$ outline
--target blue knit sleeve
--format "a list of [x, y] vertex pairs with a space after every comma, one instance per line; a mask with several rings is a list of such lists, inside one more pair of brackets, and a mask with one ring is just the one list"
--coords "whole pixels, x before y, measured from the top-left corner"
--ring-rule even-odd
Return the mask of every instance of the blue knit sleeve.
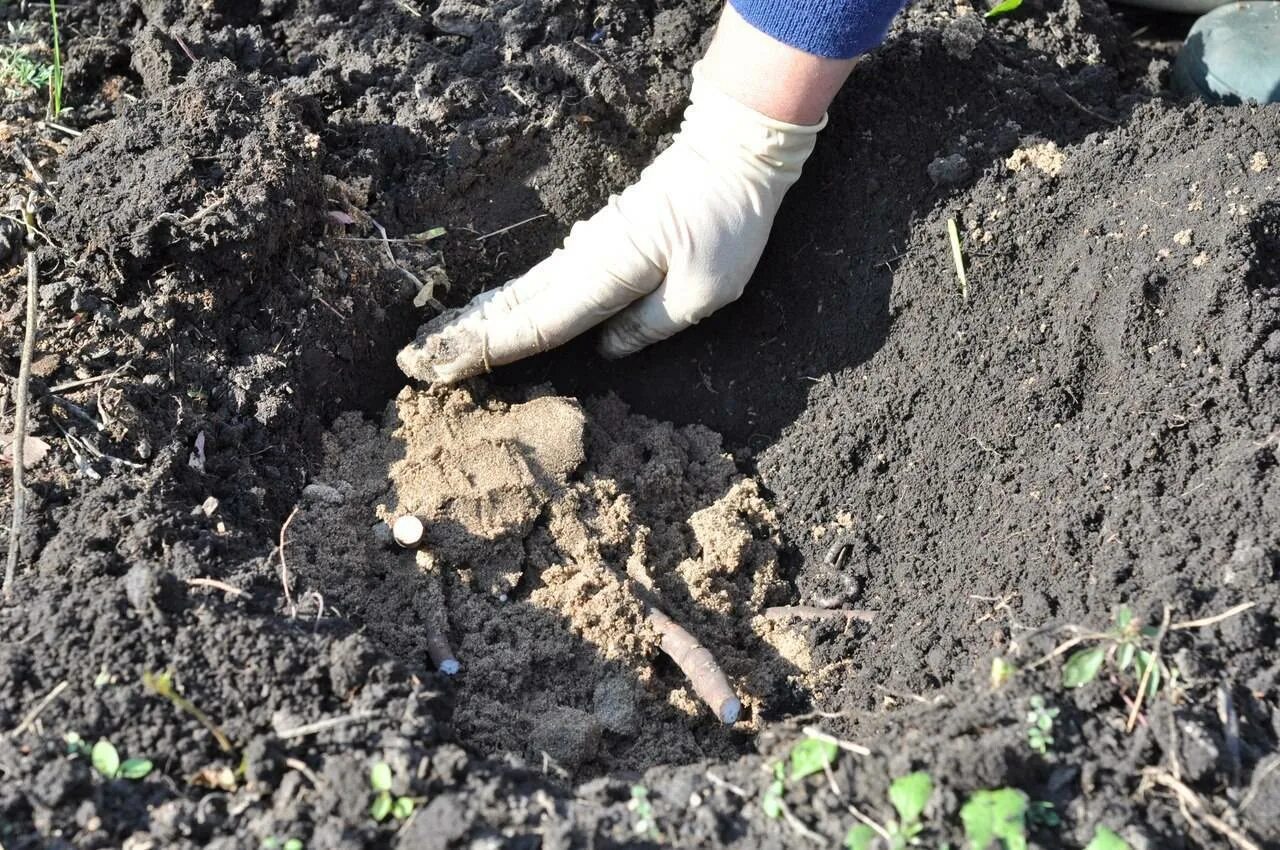
[[811, 54], [832, 58], [852, 58], [877, 46], [884, 38], [892, 20], [905, 4], [905, 0], [728, 0], [736, 12], [754, 27], [777, 40]]

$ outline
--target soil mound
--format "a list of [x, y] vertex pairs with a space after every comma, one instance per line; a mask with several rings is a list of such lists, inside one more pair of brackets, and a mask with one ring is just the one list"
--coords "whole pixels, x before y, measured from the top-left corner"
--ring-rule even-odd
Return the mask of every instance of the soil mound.
[[[788, 697], [793, 677], [808, 672], [799, 639], [762, 614], [788, 595], [777, 574], [777, 520], [754, 480], [742, 476], [714, 433], [695, 425], [679, 428], [633, 414], [615, 398], [580, 404], [543, 393], [513, 403], [473, 396], [471, 389], [402, 391], [380, 429], [355, 414], [341, 417], [325, 441], [325, 460], [307, 491], [310, 498], [292, 526], [291, 560], [303, 587], [367, 626], [368, 635], [410, 664], [423, 665], [433, 629], [451, 637], [463, 670], [456, 680], [457, 730], [478, 747], [519, 751], [536, 764], [544, 752], [566, 769], [640, 768], [658, 761], [690, 759], [700, 752], [733, 752], [733, 739]], [[656, 604], [710, 648], [737, 686], [753, 719], [730, 731], [718, 729], [669, 660], [659, 654], [646, 611]], [[390, 545], [387, 523], [407, 513], [419, 517], [427, 527], [423, 545], [414, 553]]]

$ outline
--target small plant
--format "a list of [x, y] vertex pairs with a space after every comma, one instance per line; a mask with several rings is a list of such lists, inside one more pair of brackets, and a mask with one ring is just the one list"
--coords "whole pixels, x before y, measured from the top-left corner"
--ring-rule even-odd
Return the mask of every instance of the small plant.
[[1016, 667], [1004, 658], [999, 655], [992, 660], [990, 675], [990, 685], [992, 690], [997, 690], [1009, 681], [1016, 673]]
[[1046, 754], [1055, 742], [1052, 733], [1054, 722], [1060, 711], [1057, 707], [1047, 708], [1043, 697], [1035, 695], [1030, 698], [1031, 709], [1026, 715], [1028, 743], [1031, 748], [1042, 755]]
[[884, 839], [891, 850], [899, 850], [918, 843], [917, 838], [924, 828], [921, 818], [933, 791], [933, 782], [928, 772], [918, 771], [896, 779], [891, 785], [889, 791], [890, 801], [898, 816], [897, 820], [891, 820], [884, 824], [859, 824], [851, 828], [845, 839], [845, 845], [848, 850], [871, 850], [878, 838]]
[[9, 46], [0, 51], [0, 86], [10, 95], [16, 97], [28, 89], [38, 90], [47, 87], [52, 71], [51, 66], [33, 59], [19, 47]]
[[992, 18], [1006, 14], [1019, 8], [1022, 4], [1023, 0], [1002, 0], [983, 14], [985, 18]]
[[282, 839], [272, 836], [263, 840], [261, 846], [262, 850], [304, 850], [304, 844], [302, 840], [297, 838], [292, 838]]
[[631, 797], [627, 805], [628, 810], [632, 812], [632, 829], [635, 834], [644, 836], [651, 840], [656, 841], [659, 837], [652, 805], [648, 798], [648, 789], [644, 786], [639, 784], [631, 786]]
[[1095, 828], [1094, 837], [1084, 850], [1130, 850], [1129, 845], [1118, 835], [1107, 827], [1099, 825]]
[[143, 671], [143, 685], [157, 695], [169, 700], [177, 709], [190, 715], [203, 725], [215, 739], [223, 752], [231, 752], [233, 748], [231, 741], [216, 723], [204, 712], [179, 692], [174, 682], [172, 669], [158, 674]]
[[370, 772], [370, 785], [375, 795], [370, 808], [370, 816], [379, 823], [385, 820], [389, 815], [400, 821], [407, 820], [414, 810], [414, 802], [412, 798], [394, 796], [391, 791], [393, 780], [390, 766], [384, 762], [378, 762], [373, 765]]
[[108, 779], [142, 780], [153, 770], [154, 764], [147, 758], [130, 758], [122, 760], [116, 747], [107, 739], [100, 739], [90, 748], [76, 732], [64, 734], [64, 740], [67, 744], [69, 754], [87, 756], [98, 773]]
[[763, 794], [761, 804], [767, 816], [771, 818], [780, 817], [785, 806], [783, 799], [787, 782], [796, 782], [808, 776], [825, 771], [834, 764], [839, 752], [838, 746], [834, 741], [823, 738], [806, 738], [797, 742], [792, 748], [789, 755], [789, 773], [782, 763], [778, 762], [773, 765], [774, 778]]
[[56, 119], [61, 114], [64, 77], [60, 45], [60, 38], [56, 0], [49, 0], [53, 42], [53, 57], [48, 82], [50, 96], [49, 103], [50, 118]]
[[1154, 698], [1163, 683], [1173, 684], [1174, 676], [1159, 659], [1155, 651], [1143, 645], [1158, 636], [1159, 630], [1142, 624], [1135, 619], [1130, 608], [1122, 606], [1115, 615], [1112, 631], [1089, 637], [1100, 642], [1072, 653], [1063, 667], [1063, 685], [1068, 688], [1080, 687], [1092, 681], [1097, 677], [1106, 661], [1110, 659], [1118, 671], [1124, 673], [1132, 666], [1139, 680], [1147, 682], [1145, 696]]
[[1029, 801], [1025, 793], [1017, 789], [1002, 788], [991, 790], [981, 790], [974, 793], [962, 807], [960, 813], [965, 835], [972, 850], [988, 850], [994, 842], [999, 842], [998, 846], [1004, 850], [1027, 850], [1026, 819]]

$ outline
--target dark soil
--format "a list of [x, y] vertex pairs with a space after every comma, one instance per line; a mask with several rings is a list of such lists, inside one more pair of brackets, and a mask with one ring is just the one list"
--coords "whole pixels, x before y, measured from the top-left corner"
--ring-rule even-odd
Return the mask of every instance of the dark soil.
[[[1032, 831], [1037, 847], [1083, 847], [1101, 823], [1139, 849], [1231, 846], [1202, 816], [1191, 826], [1153, 770], [1179, 777], [1218, 821], [1262, 847], [1280, 847], [1280, 660], [1275, 650], [1280, 604], [1280, 108], [1188, 105], [1167, 91], [1167, 40], [1143, 42], [1098, 2], [1027, 0], [1018, 13], [989, 21], [947, 2], [918, 2], [852, 77], [743, 299], [689, 333], [623, 362], [600, 363], [585, 340], [471, 388], [479, 399], [517, 401], [546, 380], [566, 396], [622, 398], [586, 403], [585, 464], [548, 491], [518, 536], [468, 541], [467, 558], [515, 552], [516, 580], [503, 604], [444, 562], [435, 585], [403, 555], [373, 546], [380, 452], [396, 451], [383, 411], [404, 385], [392, 357], [439, 301], [452, 306], [540, 260], [572, 222], [630, 181], [677, 124], [687, 77], [717, 11], [714, 2], [318, 0], [116, 0], [61, 9], [70, 109], [48, 127], [41, 94], [11, 93], [2, 107], [6, 197], [38, 191], [41, 331], [33, 373], [31, 431], [52, 449], [32, 470], [18, 581], [0, 620], [0, 843], [5, 847], [252, 847], [294, 836], [318, 847], [808, 846], [807, 828], [835, 846], [854, 822], [848, 803], [885, 821], [890, 778], [925, 768], [939, 786], [927, 815], [926, 845], [962, 844], [958, 809], [973, 790], [1010, 785], [1054, 806], [1062, 824]], [[670, 533], [672, 564], [706, 560], [694, 515], [740, 481], [763, 484], [756, 539], [781, 554], [780, 602], [877, 609], [875, 622], [803, 621], [785, 665], [749, 630], [741, 597], [721, 615], [694, 593], [674, 609], [691, 625], [732, 636], [718, 647], [739, 684], [769, 668], [744, 729], [728, 732], [684, 694], [678, 672], [643, 646], [609, 659], [573, 607], [602, 601], [580, 577]], [[1138, 685], [1131, 669], [1064, 691], [1057, 659], [990, 688], [994, 656], [1028, 668], [1079, 627], [1105, 630], [1122, 604], [1150, 624], [1210, 617], [1249, 601], [1254, 607], [1208, 626], [1168, 631], [1159, 648], [1181, 682], [1146, 702], [1124, 730]], [[25, 274], [19, 228], [0, 221], [0, 434], [11, 432]], [[787, 818], [769, 819], [760, 802], [777, 761], [810, 723], [871, 749], [786, 789]], [[669, 457], [675, 481], [688, 478], [690, 439], [716, 441], [733, 453], [674, 501], [625, 470]], [[628, 694], [639, 724], [557, 760], [539, 755], [590, 724], [602, 681], [606, 703]], [[455, 647], [489, 678], [438, 678], [424, 654], [424, 627], [444, 597]], [[341, 447], [357, 447], [368, 492], [337, 507], [309, 500], [281, 534], [307, 483], [333, 485]], [[144, 781], [102, 778], [63, 739], [68, 732], [156, 762]], [[398, 827], [371, 820], [368, 768], [384, 760], [417, 813]], [[46, 6], [0, 8], [13, 33], [47, 54]], [[1060, 710], [1047, 754], [1028, 746], [1025, 714], [1035, 693]], [[165, 669], [232, 747], [141, 682]], [[961, 295], [944, 233], [952, 217], [964, 235], [970, 287]], [[561, 546], [578, 517], [604, 548]], [[630, 796], [635, 782], [648, 788], [654, 831]], [[339, 573], [327, 556], [371, 547]], [[487, 652], [505, 649], [515, 663], [485, 667]], [[625, 534], [607, 540], [607, 517], [625, 517]]]

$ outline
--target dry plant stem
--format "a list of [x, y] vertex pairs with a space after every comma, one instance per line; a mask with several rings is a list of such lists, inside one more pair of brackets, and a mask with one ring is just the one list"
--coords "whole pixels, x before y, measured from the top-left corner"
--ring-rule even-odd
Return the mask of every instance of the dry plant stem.
[[1257, 605], [1257, 601], [1250, 601], [1235, 606], [1217, 615], [1195, 620], [1180, 622], [1169, 626], [1169, 630], [1177, 631], [1203, 627], [1216, 624], [1239, 614]]
[[867, 747], [837, 738], [812, 726], [803, 727], [802, 733], [807, 737], [832, 744], [845, 751], [862, 756], [868, 756], [872, 753]]
[[293, 602], [290, 589], [287, 563], [285, 555], [286, 531], [299, 510], [299, 506], [295, 506], [282, 525], [280, 532], [278, 549], [279, 555], [281, 581], [288, 609], [291, 617], [296, 617], [296, 609]]
[[865, 622], [873, 622], [878, 612], [861, 609], [822, 608], [813, 606], [796, 605], [766, 608], [764, 612], [764, 617], [771, 620], [792, 618], [805, 620], [818, 619], [834, 619], [843, 618], [847, 620], [857, 620]]
[[[25, 446], [28, 410], [29, 382], [37, 329], [37, 292], [38, 272], [35, 254], [29, 244], [27, 258], [26, 324], [16, 391], [14, 439], [11, 449], [13, 485], [13, 500], [8, 551], [3, 584], [3, 595], [5, 602], [11, 601], [15, 574], [20, 553], [21, 527], [25, 518], [26, 490], [23, 478], [25, 459]], [[28, 242], [32, 225], [28, 222]]]
[[282, 731], [277, 733], [277, 737], [283, 740], [303, 737], [354, 723], [364, 722], [374, 717], [376, 713], [370, 712], [357, 712], [351, 714], [325, 719]]
[[1145, 668], [1139, 684], [1138, 691], [1126, 723], [1126, 732], [1132, 732], [1136, 724], [1153, 671], [1157, 670], [1161, 663], [1161, 649], [1163, 640], [1168, 631], [1171, 617], [1171, 610], [1167, 604], [1164, 608], [1161, 627], [1156, 637], [1150, 661]]
[[62, 680], [34, 707], [30, 710], [17, 727], [10, 731], [9, 736], [15, 738], [31, 727], [39, 716], [69, 685], [68, 681]]
[[1197, 820], [1187, 816], [1188, 810], [1193, 813], [1196, 818], [1243, 850], [1263, 850], [1260, 846], [1244, 834], [1209, 811], [1201, 797], [1194, 791], [1169, 773], [1159, 768], [1146, 768], [1143, 776], [1153, 783], [1173, 791], [1184, 811], [1184, 815], [1190, 824], [1197, 825]]
[[306, 763], [294, 757], [290, 757], [285, 759], [286, 766], [296, 771], [304, 776], [311, 782], [312, 786], [318, 789], [324, 786], [323, 782]]
[[672, 658], [689, 680], [695, 692], [713, 711], [720, 720], [727, 725], [731, 725], [737, 721], [741, 708], [741, 702], [709, 650], [704, 647], [688, 632], [664, 613], [655, 608], [650, 608], [649, 621], [661, 636], [660, 648]]
[[248, 594], [243, 590], [218, 580], [210, 578], [193, 578], [186, 579], [185, 583], [190, 586], [195, 586], [204, 587], [221, 590], [230, 594], [237, 596], [247, 596]]

